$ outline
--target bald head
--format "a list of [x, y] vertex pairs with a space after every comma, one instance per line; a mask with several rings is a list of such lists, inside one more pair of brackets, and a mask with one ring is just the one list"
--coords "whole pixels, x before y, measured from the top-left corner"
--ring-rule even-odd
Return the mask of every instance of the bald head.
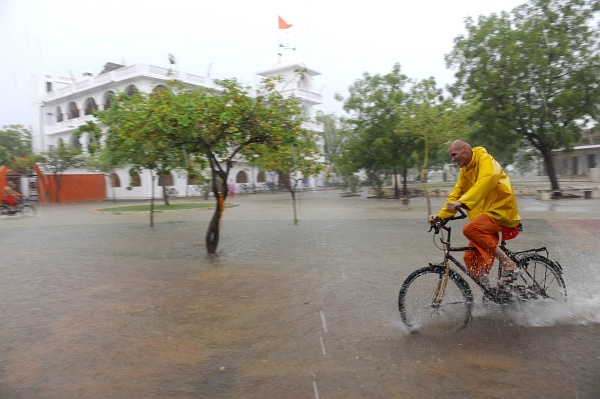
[[461, 167], [467, 166], [470, 162], [472, 157], [473, 152], [471, 146], [466, 142], [462, 140], [454, 140], [450, 145], [448, 151], [452, 161]]

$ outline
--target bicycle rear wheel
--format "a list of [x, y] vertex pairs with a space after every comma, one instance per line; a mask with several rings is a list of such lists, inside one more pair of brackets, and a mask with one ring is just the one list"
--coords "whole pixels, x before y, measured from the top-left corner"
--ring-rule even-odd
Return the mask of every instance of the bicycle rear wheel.
[[473, 295], [467, 283], [461, 276], [450, 270], [445, 290], [440, 301], [435, 302], [436, 290], [443, 285], [445, 270], [445, 266], [430, 266], [417, 270], [407, 277], [400, 290], [398, 301], [399, 309], [402, 320], [411, 333], [436, 334], [447, 334], [464, 328], [470, 320], [473, 304]]
[[518, 265], [524, 272], [522, 277], [519, 277], [513, 285], [513, 289], [518, 291], [520, 299], [525, 300], [548, 300], [567, 301], [567, 291], [560, 266], [555, 262], [543, 256], [536, 254], [532, 254], [520, 259]]
[[24, 205], [22, 209], [22, 211], [23, 215], [28, 216], [33, 216], [37, 214], [37, 212], [36, 208], [30, 205]]

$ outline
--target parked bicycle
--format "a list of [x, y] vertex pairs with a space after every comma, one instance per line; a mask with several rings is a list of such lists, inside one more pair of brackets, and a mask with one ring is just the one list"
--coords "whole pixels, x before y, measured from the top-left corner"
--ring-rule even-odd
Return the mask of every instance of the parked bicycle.
[[264, 191], [269, 191], [274, 193], [275, 192], [279, 191], [279, 185], [273, 182], [265, 182], [263, 186], [264, 187]]
[[239, 188], [240, 188], [241, 193], [249, 194], [253, 194], [256, 193], [256, 188], [254, 184], [252, 183], [243, 183], [245, 184], [240, 184]]
[[22, 197], [18, 199], [17, 207], [13, 209], [3, 200], [0, 206], [0, 216], [6, 215], [11, 216], [20, 213], [25, 216], [33, 216], [37, 214], [37, 210], [34, 206], [30, 204], [28, 199]]
[[[459, 214], [432, 225], [430, 231], [434, 231], [434, 245], [444, 251], [444, 257], [441, 263], [431, 263], [426, 267], [417, 270], [410, 274], [403, 283], [399, 293], [398, 302], [401, 319], [411, 333], [425, 333], [429, 332], [446, 333], [463, 328], [471, 321], [474, 297], [469, 284], [456, 269], [458, 269], [483, 291], [483, 300], [503, 305], [524, 302], [548, 303], [552, 301], [567, 301], [567, 291], [562, 274], [562, 269], [559, 263], [548, 258], [549, 254], [545, 247], [513, 252], [507, 248], [505, 240], [501, 240], [500, 248], [512, 259], [523, 272], [517, 279], [509, 284], [499, 282], [497, 286], [488, 286], [471, 274], [463, 264], [452, 255], [453, 252], [475, 251], [476, 247], [452, 247], [451, 242], [451, 227], [445, 225], [450, 221], [467, 218], [465, 212], [458, 207]], [[441, 249], [435, 241], [435, 236], [441, 234]], [[498, 266], [498, 281], [500, 281], [501, 268]]]

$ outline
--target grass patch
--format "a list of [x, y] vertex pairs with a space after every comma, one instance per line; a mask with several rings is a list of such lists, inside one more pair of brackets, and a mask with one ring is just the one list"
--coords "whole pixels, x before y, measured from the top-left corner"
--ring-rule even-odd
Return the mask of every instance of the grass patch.
[[[179, 203], [177, 204], [172, 204], [168, 205], [160, 204], [155, 204], [154, 209], [155, 211], [176, 210], [196, 209], [200, 209], [205, 208], [205, 209], [214, 208], [216, 204], [208, 203]], [[137, 205], [116, 207], [100, 209], [100, 211], [109, 212], [137, 212], [150, 211], [150, 204], [146, 205]]]

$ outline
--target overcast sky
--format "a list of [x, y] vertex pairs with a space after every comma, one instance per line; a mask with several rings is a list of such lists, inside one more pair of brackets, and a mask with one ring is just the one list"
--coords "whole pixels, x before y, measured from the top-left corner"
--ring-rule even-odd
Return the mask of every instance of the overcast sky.
[[[394, 63], [400, 63], [405, 74], [414, 79], [422, 79], [433, 76], [441, 86], [453, 82], [453, 71], [445, 68], [444, 55], [451, 51], [454, 38], [464, 32], [464, 18], [510, 10], [526, 1], [522, 0], [454, 0], [406, 1], [374, 0], [359, 2], [335, 0], [214, 0], [113, 0], [91, 1], [59, 0], [0, 0], [0, 127], [9, 124], [31, 125], [30, 106], [32, 102], [31, 76], [39, 71], [79, 79], [87, 69], [96, 75], [106, 62], [133, 64], [140, 63], [168, 67], [168, 53], [176, 56], [181, 71], [206, 76], [210, 69], [210, 78], [234, 78], [252, 85], [256, 82], [256, 73], [274, 66], [277, 60], [278, 45], [289, 41], [307, 66], [322, 73], [315, 81], [315, 89], [323, 94], [323, 104], [316, 109], [342, 114], [341, 105], [333, 97], [336, 92], [346, 95], [348, 87], [365, 73], [385, 74], [391, 71]], [[278, 29], [278, 14], [293, 27], [285, 30]]]

